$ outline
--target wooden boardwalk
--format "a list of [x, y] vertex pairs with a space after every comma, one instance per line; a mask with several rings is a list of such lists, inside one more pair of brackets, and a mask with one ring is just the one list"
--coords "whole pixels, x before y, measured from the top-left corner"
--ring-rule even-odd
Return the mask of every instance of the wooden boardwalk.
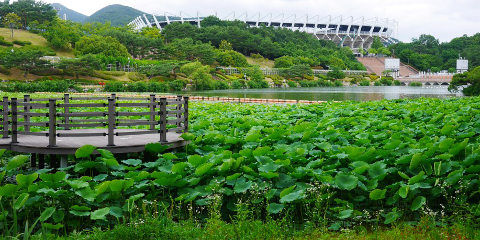
[[[101, 137], [97, 136], [85, 137], [64, 137], [58, 138], [56, 147], [48, 147], [49, 143], [49, 138], [44, 136], [18, 135], [18, 143], [11, 143], [11, 139], [7, 138], [0, 139], [0, 149], [5, 149], [24, 153], [47, 154], [62, 155], [74, 154], [77, 149], [85, 145], [92, 145], [102, 149], [106, 149], [114, 153], [143, 152], [146, 144], [158, 142], [160, 141], [160, 135], [152, 133], [150, 134], [146, 133], [141, 135], [115, 136], [115, 146], [108, 146], [108, 136]], [[171, 148], [179, 148], [185, 146], [188, 142], [179, 137], [183, 133], [167, 132], [167, 142], [161, 142], [161, 144], [167, 145], [171, 145]], [[103, 133], [107, 134], [108, 129], [83, 129], [81, 130], [61, 130], [56, 132], [61, 133]], [[117, 129], [116, 132], [133, 132], [129, 129]], [[134, 130], [140, 133], [143, 131], [147, 132], [149, 130]]]
[[[119, 97], [115, 94], [99, 97], [81, 97], [65, 94], [63, 98], [41, 99], [34, 99], [27, 95], [22, 99], [4, 97], [0, 104], [0, 133], [3, 137], [0, 141], [0, 148], [19, 152], [37, 154], [63, 155], [74, 154], [77, 149], [85, 145], [92, 145], [102, 149], [106, 149], [114, 153], [143, 152], [146, 144], [158, 142], [168, 145], [172, 148], [179, 148], [185, 146], [188, 142], [180, 138], [181, 134], [188, 132], [188, 97], [178, 96], [172, 99], [163, 98], [154, 95], [139, 97]], [[137, 129], [139, 125], [144, 129]]]

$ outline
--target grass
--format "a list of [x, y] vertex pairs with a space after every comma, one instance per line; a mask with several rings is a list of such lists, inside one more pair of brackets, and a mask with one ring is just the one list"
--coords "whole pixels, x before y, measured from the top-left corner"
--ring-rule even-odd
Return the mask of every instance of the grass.
[[[6, 41], [10, 41], [11, 42], [15, 40], [24, 41], [28, 41], [32, 43], [32, 45], [36, 45], [45, 47], [49, 45], [46, 39], [41, 36], [37, 34], [30, 33], [29, 31], [20, 29], [16, 29], [14, 30], [13, 39], [11, 37], [11, 29], [5, 28], [0, 28], [0, 36], [4, 37]], [[73, 51], [71, 50], [60, 50], [54, 49], [58, 57], [74, 57]], [[17, 45], [16, 45], [13, 47], [21, 47]]]
[[[455, 225], [447, 227], [432, 227], [428, 225], [420, 224], [416, 226], [411, 226], [406, 224], [386, 229], [379, 229], [366, 232], [365, 228], [350, 229], [346, 229], [339, 231], [331, 231], [313, 227], [294, 227], [284, 220], [270, 220], [266, 222], [250, 220], [234, 220], [229, 223], [220, 220], [212, 219], [208, 219], [206, 224], [202, 224], [190, 220], [177, 222], [170, 219], [165, 216], [155, 217], [147, 217], [144, 219], [138, 219], [130, 223], [117, 224], [113, 229], [103, 228], [98, 227], [88, 232], [73, 233], [68, 236], [61, 239], [82, 239], [97, 240], [110, 239], [114, 240], [129, 239], [203, 239], [207, 240], [234, 239], [276, 239], [280, 240], [287, 239], [296, 239], [300, 240], [315, 239], [363, 239], [367, 240], [374, 239], [408, 240], [412, 239], [476, 239], [480, 236], [478, 230], [462, 225]], [[41, 235], [36, 235], [31, 239], [41, 239]], [[50, 234], [49, 239], [60, 239]]]
[[248, 63], [252, 65], [257, 65], [261, 67], [262, 68], [266, 68], [266, 67], [270, 68], [274, 68], [274, 62], [273, 60], [265, 59], [267, 58], [261, 59], [255, 59], [251, 57], [246, 57]]

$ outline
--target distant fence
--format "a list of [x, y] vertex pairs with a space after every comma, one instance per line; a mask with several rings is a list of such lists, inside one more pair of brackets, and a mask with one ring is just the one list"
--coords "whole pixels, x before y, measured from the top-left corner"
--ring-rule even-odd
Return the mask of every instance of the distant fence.
[[[227, 75], [238, 74], [244, 74], [247, 72], [249, 68], [245, 68], [225, 67], [217, 67], [217, 69], [221, 69], [224, 70]], [[260, 68], [264, 75], [281, 75], [281, 68]], [[365, 75], [369, 73], [366, 71], [354, 70], [341, 70], [347, 75]], [[315, 76], [322, 75], [327, 75], [327, 73], [333, 70], [323, 70], [313, 69], [314, 74]]]

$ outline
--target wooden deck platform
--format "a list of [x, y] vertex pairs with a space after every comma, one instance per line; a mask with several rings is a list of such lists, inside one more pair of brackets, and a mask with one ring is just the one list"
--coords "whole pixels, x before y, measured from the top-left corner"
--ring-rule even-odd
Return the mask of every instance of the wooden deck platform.
[[[119, 153], [142, 152], [148, 143], [160, 142], [160, 134], [148, 134], [124, 136], [115, 136], [115, 146], [107, 146], [108, 142], [108, 136], [102, 137], [57, 137], [57, 147], [48, 147], [49, 142], [49, 138], [44, 136], [18, 135], [18, 143], [11, 143], [11, 138], [6, 138], [0, 139], [0, 149], [5, 149], [24, 153], [47, 154], [65, 155], [70, 154], [74, 154], [77, 149], [85, 145], [92, 145], [102, 149], [106, 149], [114, 153]], [[168, 132], [166, 137], [168, 142], [161, 142], [163, 145], [172, 145], [171, 148], [179, 148], [188, 144], [188, 142], [179, 137], [183, 133]], [[80, 130], [58, 130], [57, 133], [107, 133], [108, 129], [82, 129]], [[132, 132], [132, 129], [116, 129], [115, 132]], [[133, 130], [140, 132], [149, 130]]]

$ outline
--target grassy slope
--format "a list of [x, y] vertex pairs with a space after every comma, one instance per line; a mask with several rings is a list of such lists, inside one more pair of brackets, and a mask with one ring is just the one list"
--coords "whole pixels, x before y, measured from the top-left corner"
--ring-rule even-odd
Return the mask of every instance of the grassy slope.
[[[6, 41], [10, 41], [11, 42], [15, 40], [26, 41], [30, 41], [33, 45], [44, 46], [42, 47], [48, 46], [47, 40], [41, 36], [37, 34], [30, 33], [29, 31], [23, 30], [17, 30], [19, 29], [14, 30], [14, 36], [12, 40], [11, 35], [11, 30], [6, 28], [0, 28], [0, 36], [4, 37]], [[12, 68], [14, 69], [10, 69], [11, 73], [12, 74], [8, 75], [0, 74], [0, 79], [5, 80], [34, 80], [40, 77], [32, 74], [28, 74], [28, 76], [24, 78], [24, 72], [16, 68]], [[73, 51], [69, 50], [58, 50], [54, 49], [57, 55], [55, 56], [64, 57], [74, 57]], [[112, 77], [120, 81], [129, 81], [127, 72], [125, 75], [117, 77], [113, 76]], [[85, 79], [94, 80], [101, 80], [101, 79], [90, 77], [86, 77], [82, 76], [81, 78]], [[13, 47], [19, 47], [21, 46], [15, 45]]]
[[[10, 42], [15, 40], [26, 41], [30, 41], [33, 45], [44, 46], [48, 46], [48, 43], [46, 39], [41, 36], [37, 34], [30, 33], [30, 32], [26, 30], [22, 30], [18, 29], [14, 30], [14, 36], [12, 40], [11, 35], [11, 30], [7, 28], [0, 28], [0, 36], [4, 37], [6, 41], [10, 41]], [[55, 50], [55, 51], [59, 57], [74, 57], [73, 53], [70, 49], [69, 51], [61, 50], [62, 51]], [[21, 47], [16, 45], [15, 45], [15, 47]]]
[[247, 62], [252, 65], [257, 65], [261, 67], [262, 68], [268, 67], [269, 68], [273, 68], [274, 66], [274, 61], [267, 59], [255, 59], [251, 57], [247, 57], [246, 55]]

